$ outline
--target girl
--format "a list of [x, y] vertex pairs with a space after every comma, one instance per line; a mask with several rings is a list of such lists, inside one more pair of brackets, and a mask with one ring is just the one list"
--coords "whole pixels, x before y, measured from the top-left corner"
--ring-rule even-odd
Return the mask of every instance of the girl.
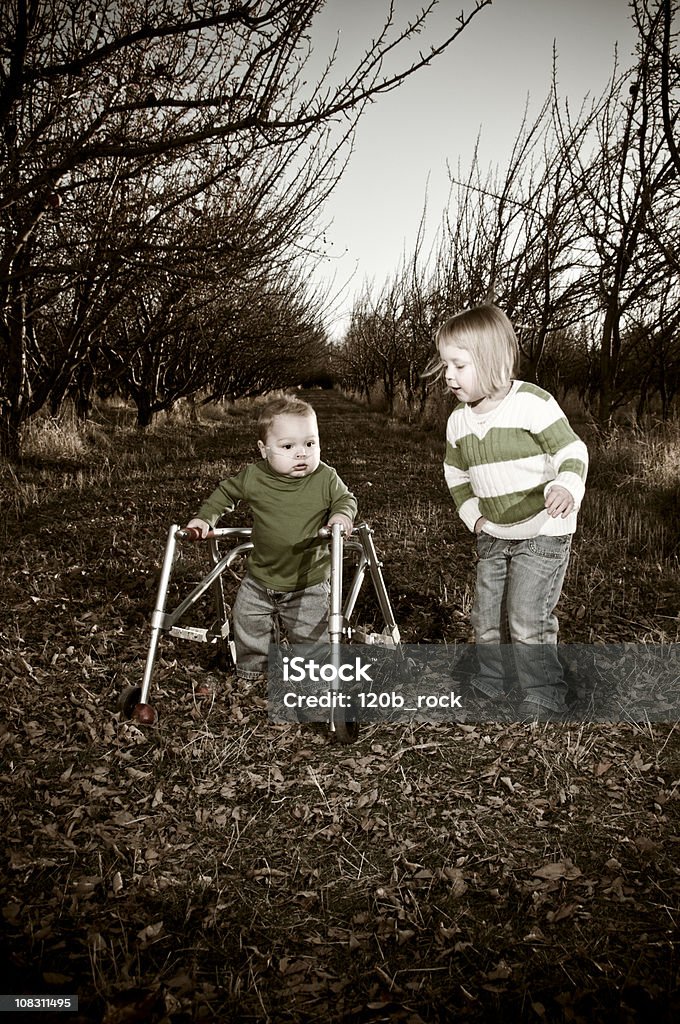
[[516, 335], [505, 313], [492, 305], [467, 310], [447, 320], [437, 331], [436, 341], [446, 386], [459, 401], [448, 419], [444, 475], [461, 519], [477, 536], [478, 555], [476, 589], [472, 618], [480, 667], [472, 686], [488, 697], [501, 698], [504, 692], [503, 644], [513, 643], [512, 658], [523, 697], [519, 710], [520, 719], [558, 717], [565, 712], [565, 685], [556, 647], [558, 626], [554, 611], [561, 592], [587, 472], [588, 457], [585, 445], [574, 432], [554, 398], [536, 385], [512, 379], [519, 352]]

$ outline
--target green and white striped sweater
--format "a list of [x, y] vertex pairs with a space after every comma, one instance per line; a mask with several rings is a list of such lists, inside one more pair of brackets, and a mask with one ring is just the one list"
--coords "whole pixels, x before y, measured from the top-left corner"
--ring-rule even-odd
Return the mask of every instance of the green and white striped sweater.
[[[588, 453], [585, 445], [572, 429], [559, 405], [549, 393], [530, 383], [514, 381], [509, 393], [498, 406], [486, 414], [478, 415], [465, 403], [458, 404], [448, 419], [446, 454], [444, 464], [445, 478], [461, 519], [472, 532], [479, 516], [487, 517], [484, 532], [499, 538], [521, 539], [544, 535], [563, 535], [573, 533], [576, 527], [577, 512], [583, 497], [588, 464]], [[544, 507], [545, 495], [553, 483], [563, 487], [574, 497], [574, 511], [565, 518], [549, 516]]]

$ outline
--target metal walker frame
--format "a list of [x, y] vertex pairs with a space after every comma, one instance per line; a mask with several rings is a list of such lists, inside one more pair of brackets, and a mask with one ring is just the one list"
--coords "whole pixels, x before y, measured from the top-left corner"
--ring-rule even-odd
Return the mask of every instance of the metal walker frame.
[[[154, 611], [151, 616], [151, 637], [141, 686], [129, 686], [119, 697], [119, 706], [124, 716], [141, 724], [153, 724], [158, 716], [148, 700], [161, 633], [165, 632], [174, 637], [191, 641], [215, 644], [226, 643], [232, 663], [236, 666], [236, 654], [230, 627], [230, 608], [225, 599], [222, 576], [238, 559], [252, 549], [251, 529], [239, 527], [215, 528], [207, 535], [212, 568], [172, 611], [166, 611], [168, 590], [177, 556], [177, 542], [196, 537], [195, 533], [173, 524], [169, 527]], [[328, 631], [332, 654], [340, 644], [354, 639], [361, 643], [398, 647], [400, 637], [372, 536], [372, 531], [365, 522], [355, 527], [351, 536], [345, 538], [340, 523], [321, 530], [319, 535], [329, 538], [331, 561]], [[369, 632], [352, 625], [352, 617], [368, 571], [384, 622], [382, 633]], [[215, 622], [207, 628], [179, 625], [182, 619], [210, 589], [216, 613]], [[350, 742], [358, 734], [358, 723], [345, 720], [340, 709], [332, 708], [328, 724], [332, 737], [341, 742]], [[346, 553], [358, 556], [346, 596], [343, 601], [343, 568]], [[220, 541], [232, 542], [231, 548], [224, 554], [220, 548]]]

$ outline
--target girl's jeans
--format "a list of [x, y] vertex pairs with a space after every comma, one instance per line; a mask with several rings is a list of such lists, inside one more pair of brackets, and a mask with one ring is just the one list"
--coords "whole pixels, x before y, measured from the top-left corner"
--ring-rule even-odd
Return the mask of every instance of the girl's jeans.
[[269, 645], [278, 642], [283, 630], [290, 644], [303, 644], [328, 643], [328, 620], [330, 585], [328, 581], [292, 592], [277, 592], [265, 587], [247, 574], [240, 585], [234, 604], [233, 618], [238, 677], [245, 680], [253, 680], [266, 673], [268, 666]]
[[558, 623], [554, 611], [560, 595], [570, 555], [571, 536], [541, 536], [524, 540], [498, 539], [482, 533], [477, 538], [478, 552], [476, 595], [471, 617], [476, 639], [479, 670], [472, 685], [488, 697], [502, 697], [505, 690], [517, 686], [523, 700], [553, 711], [564, 710], [565, 683], [557, 652]]

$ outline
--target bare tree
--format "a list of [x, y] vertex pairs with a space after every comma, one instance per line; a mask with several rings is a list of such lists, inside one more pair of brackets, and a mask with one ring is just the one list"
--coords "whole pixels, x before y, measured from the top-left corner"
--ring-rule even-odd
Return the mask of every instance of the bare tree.
[[[432, 0], [411, 20], [397, 27], [391, 6], [383, 30], [349, 74], [336, 78], [333, 53], [317, 79], [306, 82], [311, 50], [309, 29], [324, 0], [253, 0], [217, 5], [211, 0], [144, 0], [131, 6], [94, 0], [86, 5], [62, 0], [9, 0], [0, 52], [0, 454], [18, 454], [21, 424], [50, 398], [48, 381], [55, 381], [55, 396], [90, 354], [104, 323], [149, 261], [156, 268], [185, 242], [171, 232], [176, 210], [194, 208], [202, 218], [215, 220], [220, 239], [215, 241], [227, 270], [240, 261], [239, 274], [258, 261], [279, 266], [293, 258], [296, 240], [313, 237], [318, 213], [341, 170], [356, 122], [366, 102], [392, 89], [445, 50], [490, 0], [475, 0], [444, 41], [385, 75], [382, 63], [419, 34], [437, 3]], [[64, 308], [80, 311], [63, 326]], [[51, 338], [46, 344], [42, 329], [51, 321]], [[143, 210], [135, 199], [142, 193], [148, 204]]]
[[[676, 142], [680, 69], [672, 23], [679, 5], [662, 0], [635, 0], [631, 7], [638, 34], [637, 63], [623, 75], [616, 65], [602, 96], [584, 99], [576, 111], [558, 94], [556, 73], [548, 98], [533, 123], [523, 119], [506, 166], [482, 170], [476, 150], [468, 172], [450, 173], [451, 191], [432, 265], [420, 263], [400, 295], [399, 332], [395, 331], [396, 316], [375, 316], [386, 303], [386, 294], [363, 296], [361, 308], [365, 330], [372, 324], [374, 348], [394, 348], [397, 336], [407, 365], [412, 310], [418, 310], [420, 323], [429, 329], [459, 309], [491, 300], [501, 304], [516, 325], [522, 354], [522, 375], [549, 380], [558, 389], [575, 387], [587, 402], [596, 394], [598, 418], [605, 424], [617, 406], [629, 401], [639, 387], [641, 410], [654, 392], [667, 415], [674, 390], [680, 239], [680, 183]], [[628, 372], [633, 351], [645, 370], [635, 377]], [[395, 351], [391, 363], [400, 365]]]
[[423, 255], [427, 207], [425, 203], [412, 255], [406, 264], [401, 277], [402, 305], [402, 343], [404, 351], [403, 376], [404, 393], [409, 416], [413, 413], [420, 416], [424, 411], [430, 383], [424, 375], [424, 371], [432, 359], [434, 334], [439, 321], [439, 317], [430, 280], [430, 254]]
[[619, 373], [625, 336], [639, 320], [641, 311], [650, 308], [669, 274], [669, 253], [678, 252], [678, 176], [665, 136], [660, 67], [655, 56], [660, 20], [656, 18], [639, 33], [637, 65], [624, 75], [614, 72], [602, 100], [580, 135], [581, 145], [574, 145], [574, 133], [568, 110], [557, 117], [558, 130], [568, 164], [590, 275], [590, 288], [599, 323], [599, 421], [607, 423], [616, 405], [627, 398], [624, 388], [619, 390]]
[[349, 325], [342, 343], [335, 348], [333, 356], [333, 367], [343, 386], [365, 399], [369, 399], [373, 390], [380, 377], [380, 365], [376, 356], [374, 344], [375, 330], [375, 320], [369, 286], [354, 302]]
[[502, 305], [516, 325], [523, 359], [522, 373], [535, 380], [549, 336], [567, 331], [582, 316], [578, 220], [573, 215], [573, 195], [566, 167], [568, 147], [557, 145], [552, 129], [551, 111], [556, 97], [555, 85], [536, 118], [529, 124], [525, 114], [505, 168], [490, 168], [486, 175], [480, 170], [476, 151], [467, 177], [452, 176], [452, 194], [445, 217], [437, 269], [439, 301], [450, 314], [464, 307], [492, 300]]
[[209, 365], [209, 381], [206, 395], [209, 400], [232, 399], [296, 385], [304, 378], [313, 377], [327, 367], [330, 358], [329, 344], [323, 324], [320, 302], [306, 296], [301, 275], [281, 272], [277, 278], [250, 282], [244, 287], [237, 306], [230, 300], [211, 311], [211, 323], [204, 332], [212, 337]]
[[[677, 31], [673, 32], [673, 18], [677, 15], [678, 5], [674, 0], [663, 0], [655, 13], [651, 12], [648, 0], [636, 0], [634, 7], [634, 15], [640, 36], [651, 36], [654, 48], [658, 52], [660, 48], [660, 93], [665, 141], [677, 175], [680, 177], [680, 150], [676, 136], [680, 108], [677, 104], [672, 108], [672, 96], [680, 80], [680, 60], [677, 53], [673, 53], [673, 44], [677, 42]], [[661, 38], [660, 47], [658, 41], [659, 34]], [[655, 24], [660, 20], [660, 26]]]

